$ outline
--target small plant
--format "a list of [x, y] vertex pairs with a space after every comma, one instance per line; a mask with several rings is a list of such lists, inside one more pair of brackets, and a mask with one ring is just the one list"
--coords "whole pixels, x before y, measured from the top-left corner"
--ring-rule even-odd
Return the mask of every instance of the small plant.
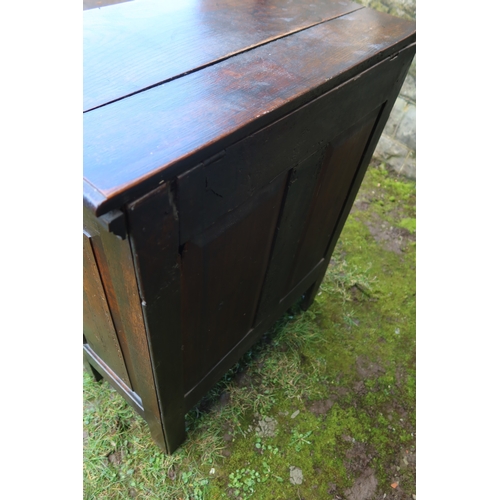
[[205, 498], [206, 488], [209, 484], [209, 480], [204, 478], [196, 478], [194, 472], [191, 471], [187, 472], [182, 472], [181, 479], [185, 487], [184, 489], [185, 493], [190, 500], [202, 500]]
[[[267, 462], [263, 461], [262, 463], [263, 467], [263, 475], [261, 481], [263, 483], [265, 483], [271, 476], [275, 478], [280, 484], [284, 481], [283, 478], [271, 473], [271, 468]], [[276, 448], [275, 449], [277, 454], [278, 449]], [[276, 454], [274, 453], [274, 449], [273, 448], [273, 453]]]
[[279, 451], [278, 447], [270, 445], [270, 444], [266, 445], [262, 443], [262, 439], [261, 437], [257, 437], [256, 439], [255, 448], [264, 452], [266, 451], [274, 455], [277, 455]]
[[312, 443], [306, 439], [312, 434], [312, 430], [305, 433], [300, 433], [296, 430], [293, 430], [292, 434], [291, 443], [290, 443], [292, 446], [295, 445], [295, 451], [300, 452], [303, 446], [306, 444], [310, 445]]
[[255, 485], [261, 482], [260, 473], [253, 469], [243, 468], [245, 469], [239, 469], [229, 475], [230, 483], [229, 481], [228, 487], [232, 489], [232, 492], [235, 497], [239, 497], [246, 499], [251, 497], [255, 491]]

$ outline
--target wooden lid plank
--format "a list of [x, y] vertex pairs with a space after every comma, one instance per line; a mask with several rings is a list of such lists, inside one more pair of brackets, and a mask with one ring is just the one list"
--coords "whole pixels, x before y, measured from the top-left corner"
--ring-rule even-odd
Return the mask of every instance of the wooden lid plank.
[[236, 0], [178, 0], [174, 1], [156, 0], [135, 0], [84, 12], [84, 112], [89, 110], [205, 67], [244, 51], [309, 27], [362, 8], [359, 4], [345, 0], [337, 1], [269, 0], [265, 2], [243, 2]]

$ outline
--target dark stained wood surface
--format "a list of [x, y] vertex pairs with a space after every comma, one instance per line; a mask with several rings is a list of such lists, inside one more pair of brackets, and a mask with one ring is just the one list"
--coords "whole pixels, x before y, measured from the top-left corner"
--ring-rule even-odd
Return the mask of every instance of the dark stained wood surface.
[[84, 360], [84, 364], [90, 365], [91, 369], [97, 372], [101, 378], [105, 378], [110, 383], [113, 388], [117, 390], [136, 411], [144, 418], [145, 414], [141, 399], [138, 395], [127, 386], [108, 365], [107, 363], [103, 361], [91, 347], [89, 344], [84, 344], [83, 348]]
[[183, 371], [181, 320], [180, 262], [178, 235], [178, 214], [173, 199], [171, 184], [165, 183], [154, 191], [127, 206], [127, 214], [133, 259], [136, 271], [154, 378], [154, 382], [159, 406], [166, 448], [170, 454], [181, 444], [185, 437]]
[[273, 311], [285, 295], [285, 287], [290, 275], [307, 219], [307, 215], [317, 183], [319, 172], [324, 161], [326, 147], [323, 147], [291, 169], [282, 213], [278, 224], [276, 238], [261, 295], [258, 313], [255, 319], [256, 326]]
[[[331, 254], [414, 53], [415, 25], [344, 1], [271, 0], [239, 3], [234, 0], [181, 0], [177, 3], [154, 0], [136, 0], [86, 12], [86, 106], [84, 114], [84, 215], [85, 275], [84, 354], [88, 364], [108, 379], [147, 420], [156, 443], [170, 454], [185, 440], [184, 414], [293, 303], [302, 298], [304, 308], [310, 305], [329, 264]], [[111, 218], [122, 222], [119, 240], [108, 226]]]
[[367, 146], [364, 151], [361, 161], [339, 217], [333, 234], [330, 240], [326, 256], [329, 260], [334, 249], [351, 209], [369, 164], [374, 152], [405, 79], [415, 54], [415, 45], [411, 45], [399, 53], [398, 56], [393, 58], [391, 62], [398, 62], [398, 71], [394, 78], [393, 84], [386, 94], [381, 111], [378, 117]]
[[325, 157], [311, 203], [309, 207], [303, 232], [296, 241], [297, 252], [292, 266], [288, 275], [288, 279], [282, 282], [287, 283], [280, 299], [309, 273], [326, 254], [329, 242], [340, 214], [376, 120], [380, 112], [380, 108], [373, 111], [367, 116], [338, 137], [333, 139], [326, 149]]
[[109, 308], [111, 314], [131, 383], [131, 389], [141, 396], [144, 412], [144, 417], [148, 423], [153, 439], [165, 449], [163, 432], [151, 364], [146, 334], [130, 245], [128, 238], [123, 240], [102, 228], [95, 217], [84, 207], [84, 228], [91, 233], [94, 253]]
[[[283, 136], [298, 149], [302, 148], [311, 155], [311, 147], [317, 147], [321, 140], [321, 132], [315, 141], [310, 138], [323, 129], [313, 129], [312, 124], [316, 123], [323, 124], [335, 137], [335, 130], [342, 131], [335, 123], [335, 112], [340, 113], [340, 120], [351, 126], [359, 122], [358, 126], [339, 137], [338, 147], [361, 136], [369, 143], [359, 151], [358, 164], [351, 165], [350, 176], [354, 165], [354, 179], [349, 184], [350, 190], [347, 198], [343, 200], [341, 211], [324, 256], [292, 290], [278, 302], [274, 301], [274, 308], [259, 312], [255, 325], [205, 376], [195, 387], [190, 388], [185, 397], [186, 403], [186, 410], [192, 407], [219, 379], [286, 310], [305, 295], [306, 307], [310, 305], [325, 273], [335, 244], [350, 210], [370, 159], [405, 77], [416, 48], [411, 46], [401, 52], [398, 57], [383, 62], [344, 87], [345, 93], [340, 89], [330, 93], [334, 101], [318, 99], [316, 110], [300, 110], [292, 114], [291, 122], [285, 119], [262, 131], [276, 147], [276, 157], [271, 160], [271, 164], [280, 156], [284, 156], [287, 163], [293, 165], [289, 158], [296, 158], [297, 153], [284, 146], [286, 139], [281, 145], [279, 138]], [[301, 123], [310, 135], [305, 137], [302, 143], [294, 135], [294, 123]], [[265, 142], [265, 138], [257, 139], [253, 142], [249, 139], [250, 143], [241, 152], [248, 153]], [[314, 159], [307, 156], [302, 168], [308, 169], [307, 164], [310, 160], [309, 171], [314, 170]], [[259, 165], [259, 157], [257, 153], [249, 159]], [[351, 122], [347, 119], [350, 110], [354, 118]], [[365, 114], [371, 105], [373, 110], [372, 114]], [[305, 175], [296, 182], [303, 182], [307, 179]], [[371, 126], [373, 131], [366, 136], [366, 132]], [[352, 91], [354, 102], [348, 97]], [[366, 100], [358, 99], [364, 93]], [[293, 195], [289, 188], [286, 196]], [[276, 289], [281, 289], [281, 285], [277, 283]], [[360, 107], [353, 106], [356, 101]], [[286, 136], [285, 130], [291, 133]]]
[[98, 269], [95, 260], [90, 238], [83, 233], [83, 286], [83, 301], [84, 335], [87, 341], [98, 356], [106, 360], [111, 368], [130, 389], [131, 385], [119, 343], [112, 320]]
[[84, 13], [84, 111], [88, 110], [212, 64], [256, 46], [362, 8], [359, 4], [348, 1], [317, 0], [312, 3], [299, 0], [240, 1], [236, 0], [179, 0], [175, 1], [155, 0], [136, 0]]
[[260, 294], [283, 196], [287, 175], [283, 173], [244, 204], [183, 245], [181, 262], [182, 286], [184, 381], [185, 392], [189, 392], [252, 328]]
[[258, 325], [254, 328], [250, 329], [248, 333], [222, 358], [202, 380], [185, 395], [186, 411], [192, 408], [199, 400], [241, 357], [260, 337], [263, 334], [294, 304], [299, 300], [305, 290], [317, 281], [322, 279], [326, 269], [325, 262], [321, 261], [302, 281], [299, 285], [286, 296], [280, 303], [277, 308]]
[[183, 215], [179, 219], [181, 244], [213, 223], [214, 217], [220, 217], [236, 208], [279, 174], [299, 164], [328, 144], [331, 139], [359, 121], [371, 110], [378, 108], [383, 102], [387, 91], [399, 75], [401, 64], [399, 58], [383, 62], [361, 75], [351, 84], [337, 88], [297, 110], [271, 125], [232, 145], [217, 155], [179, 176], [177, 182], [179, 211]]
[[[121, 268], [126, 262], [120, 262], [117, 255], [112, 250], [115, 242], [108, 236], [113, 236], [101, 227], [97, 222], [94, 216], [86, 209], [84, 209], [84, 228], [91, 231], [92, 235], [92, 247], [101, 282], [116, 334], [118, 338], [120, 349], [123, 356], [131, 384], [130, 388], [136, 391], [137, 383], [135, 373], [131, 368], [131, 360], [129, 344], [129, 339], [125, 332], [122, 317], [120, 313], [120, 302], [124, 301], [117, 298], [124, 293], [122, 277], [124, 277], [121, 271], [115, 268]], [[103, 241], [103, 236], [106, 241], [111, 241], [111, 248], [107, 248], [107, 245]], [[114, 279], [116, 277], [122, 282], [115, 286]], [[127, 246], [129, 244], [122, 241]], [[139, 316], [138, 321], [142, 318]]]
[[102, 213], [146, 192], [163, 180], [171, 179], [196, 162], [218, 153], [224, 148], [304, 104], [406, 46], [415, 39], [415, 23], [404, 21], [367, 9], [362, 9], [243, 53], [219, 63], [165, 84], [84, 114], [84, 151], [85, 203], [96, 213]]

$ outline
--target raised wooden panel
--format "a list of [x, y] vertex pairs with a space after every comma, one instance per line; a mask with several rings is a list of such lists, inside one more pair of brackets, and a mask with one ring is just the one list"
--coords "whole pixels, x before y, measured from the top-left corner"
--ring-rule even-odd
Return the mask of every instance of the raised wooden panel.
[[277, 236], [265, 281], [255, 325], [259, 324], [270, 313], [276, 308], [280, 301], [326, 257], [329, 243], [371, 133], [379, 112], [375, 110], [356, 124], [301, 162], [292, 170], [278, 227]]
[[289, 291], [313, 269], [325, 255], [342, 209], [379, 113], [378, 109], [369, 114], [360, 122], [333, 140], [327, 147], [324, 161], [318, 179], [312, 202], [305, 220], [305, 229], [302, 234], [289, 277], [285, 292]]
[[311, 204], [319, 173], [324, 160], [325, 152], [323, 148], [308, 157], [291, 170], [288, 181], [282, 213], [278, 224], [276, 238], [272, 253], [272, 257], [267, 271], [259, 306], [255, 321], [256, 326], [267, 316], [272, 313], [285, 293], [285, 289], [297, 252], [300, 239], [304, 232], [304, 227], [307, 221], [305, 216], [308, 212]]
[[215, 221], [209, 229], [194, 237], [182, 246], [181, 272], [182, 276], [182, 319], [184, 366], [184, 377], [186, 392], [193, 388], [248, 332], [252, 326], [265, 273], [288, 174], [286, 171], [235, 211]]
[[83, 233], [83, 251], [84, 263], [83, 298], [84, 335], [87, 342], [100, 358], [105, 360], [109, 366], [130, 389], [132, 387], [128, 375], [121, 350], [111, 317], [105, 293], [102, 284], [89, 237]]

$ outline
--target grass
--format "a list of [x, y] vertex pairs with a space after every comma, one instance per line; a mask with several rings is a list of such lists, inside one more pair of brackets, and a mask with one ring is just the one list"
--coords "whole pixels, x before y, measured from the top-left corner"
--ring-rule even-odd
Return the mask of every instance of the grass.
[[332, 261], [314, 304], [305, 313], [295, 308], [284, 316], [225, 376], [186, 418], [189, 438], [173, 456], [164, 456], [152, 442], [146, 425], [106, 383], [97, 384], [84, 374], [84, 498], [89, 499], [260, 499], [356, 499], [356, 485], [363, 481], [372, 489], [372, 498], [412, 498], [415, 486], [415, 184], [389, 174], [382, 165], [369, 169], [333, 256]]

